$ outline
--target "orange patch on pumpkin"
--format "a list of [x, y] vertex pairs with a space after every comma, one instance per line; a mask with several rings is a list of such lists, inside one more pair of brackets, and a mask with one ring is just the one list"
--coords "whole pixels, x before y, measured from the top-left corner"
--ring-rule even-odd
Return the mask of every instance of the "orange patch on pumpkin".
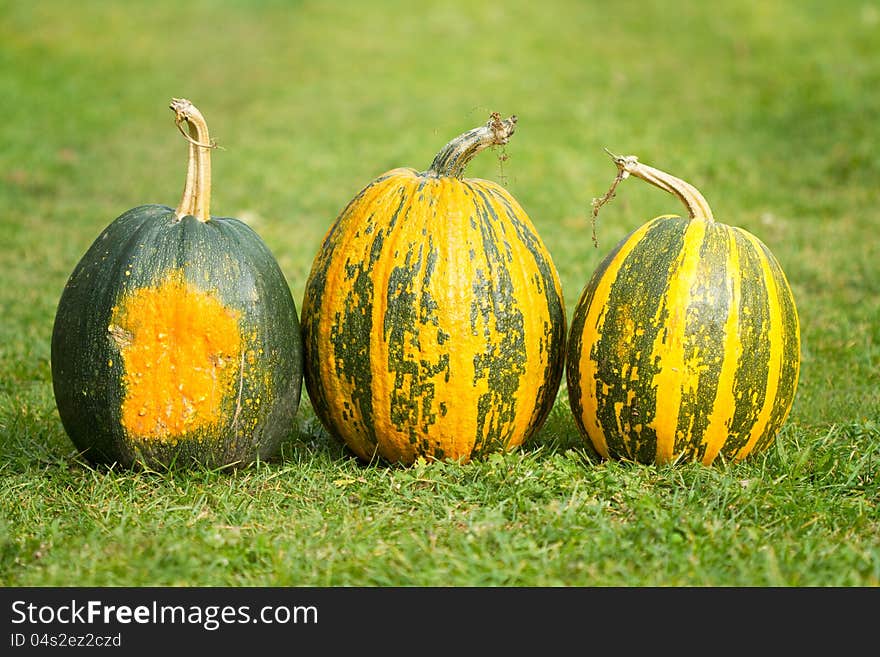
[[158, 286], [137, 289], [127, 294], [115, 308], [108, 331], [119, 347], [124, 369], [125, 396], [121, 408], [122, 425], [131, 436], [143, 439], [170, 440], [196, 430], [218, 425], [226, 418], [230, 405], [227, 401], [236, 397], [236, 383], [240, 367], [242, 341], [239, 326], [240, 313], [223, 305], [212, 293], [201, 290], [186, 282], [180, 271], [169, 274]]

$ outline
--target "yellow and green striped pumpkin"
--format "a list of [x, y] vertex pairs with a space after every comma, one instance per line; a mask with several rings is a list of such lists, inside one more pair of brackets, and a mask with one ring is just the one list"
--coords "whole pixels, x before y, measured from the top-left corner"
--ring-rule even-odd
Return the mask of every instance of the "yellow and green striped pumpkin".
[[698, 461], [708, 465], [719, 457], [732, 463], [769, 447], [790, 412], [798, 382], [800, 358], [799, 321], [792, 292], [781, 266], [768, 247], [746, 230], [716, 222], [703, 196], [688, 183], [639, 162], [634, 156], [614, 157], [621, 179], [633, 174], [679, 197], [689, 210], [689, 218], [667, 215], [652, 219], [623, 239], [603, 260], [584, 289], [573, 314], [567, 353], [567, 382], [570, 405], [579, 429], [603, 457], [653, 463]]
[[564, 369], [566, 321], [560, 284], [554, 264], [528, 215], [507, 190], [488, 180], [461, 178], [467, 162], [486, 147], [506, 143], [515, 129], [516, 117], [503, 120], [495, 112], [489, 122], [456, 138], [444, 147], [426, 172], [405, 168], [392, 169], [372, 181], [347, 205], [330, 228], [315, 259], [306, 286], [301, 315], [305, 354], [305, 383], [313, 408], [324, 426], [364, 461], [379, 459], [408, 466], [418, 458], [466, 461], [482, 453], [518, 447], [538, 430], [554, 402]]

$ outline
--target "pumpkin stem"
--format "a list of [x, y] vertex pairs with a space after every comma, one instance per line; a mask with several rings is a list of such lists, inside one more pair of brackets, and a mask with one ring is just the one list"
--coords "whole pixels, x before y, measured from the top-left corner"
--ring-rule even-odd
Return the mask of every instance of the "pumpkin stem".
[[[175, 114], [175, 121], [179, 129], [189, 143], [189, 155], [187, 177], [181, 201], [176, 210], [177, 220], [189, 215], [196, 217], [199, 221], [206, 222], [210, 220], [211, 172], [210, 150], [217, 146], [210, 140], [207, 124], [201, 112], [187, 99], [173, 98], [169, 106]], [[184, 122], [188, 130], [188, 135], [183, 128]]]
[[[700, 219], [711, 222], [715, 220], [708, 202], [696, 188], [686, 182], [660, 170], [638, 162], [637, 156], [618, 156], [605, 149], [617, 166], [619, 171], [615, 184], [631, 175], [638, 177], [678, 197], [686, 206], [690, 219]], [[594, 203], [594, 211], [598, 210]]]
[[507, 144], [516, 127], [517, 116], [513, 115], [506, 119], [502, 119], [500, 113], [494, 111], [490, 116], [490, 120], [484, 125], [473, 129], [457, 137], [448, 143], [435, 157], [430, 167], [423, 175], [434, 177], [461, 177], [467, 164], [481, 151], [490, 146]]

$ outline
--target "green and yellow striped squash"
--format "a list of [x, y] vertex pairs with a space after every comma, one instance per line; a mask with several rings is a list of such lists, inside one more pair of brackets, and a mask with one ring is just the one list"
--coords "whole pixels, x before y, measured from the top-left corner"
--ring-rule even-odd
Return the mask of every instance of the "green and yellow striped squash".
[[210, 141], [204, 117], [187, 99], [176, 99], [170, 103], [180, 129], [189, 129], [189, 167], [183, 197], [177, 210], [161, 204], [142, 205], [128, 210], [106, 227], [76, 265], [63, 290], [56, 313], [51, 344], [51, 365], [55, 400], [62, 424], [75, 445], [89, 461], [123, 466], [144, 465], [152, 468], [241, 465], [276, 454], [282, 439], [291, 432], [302, 389], [302, 343], [296, 306], [283, 274], [263, 240], [239, 219], [210, 216]]
[[485, 452], [518, 447], [538, 430], [554, 402], [564, 369], [566, 320], [559, 278], [550, 256], [526, 212], [504, 188], [488, 180], [462, 178], [465, 164], [486, 147], [506, 143], [515, 129], [516, 117], [503, 120], [495, 112], [489, 122], [450, 141], [425, 173], [408, 168], [391, 169], [371, 182], [345, 207], [327, 232], [307, 280], [301, 316], [305, 354], [305, 384], [316, 415], [332, 435], [343, 441], [360, 459], [408, 465], [418, 459], [467, 461]]
[[716, 222], [703, 196], [688, 183], [639, 162], [634, 156], [614, 157], [622, 178], [632, 174], [678, 196], [688, 208], [689, 218], [671, 215], [653, 218], [619, 242], [594, 272], [574, 309], [567, 351], [567, 382], [570, 405], [579, 430], [603, 457], [654, 463], [697, 461], [709, 465], [718, 457], [733, 463], [770, 446], [790, 412], [798, 381], [800, 361], [799, 320], [792, 292], [781, 266], [768, 247], [746, 230]]

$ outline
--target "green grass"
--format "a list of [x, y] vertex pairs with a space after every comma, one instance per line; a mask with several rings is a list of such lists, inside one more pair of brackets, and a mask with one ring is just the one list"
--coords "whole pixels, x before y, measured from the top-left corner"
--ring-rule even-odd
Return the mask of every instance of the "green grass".
[[[484, 3], [193, 1], [40, 3], [0, 1], [0, 98], [0, 231], [2, 268], [0, 342], [0, 585], [270, 585], [877, 586], [880, 582], [880, 202], [880, 10], [866, 2], [656, 2], [622, 3], [572, 1]], [[654, 467], [600, 461], [577, 435], [563, 387], [546, 426], [529, 446], [466, 465], [438, 463], [405, 469], [362, 465], [322, 430], [305, 398], [280, 458], [242, 470], [159, 473], [92, 469], [80, 460], [60, 425], [51, 390], [49, 345], [55, 307], [68, 275], [96, 235], [121, 212], [145, 202], [178, 203], [187, 153], [166, 104], [175, 95], [190, 98], [202, 109], [222, 150], [214, 152], [213, 214], [245, 218], [275, 252], [298, 304], [319, 241], [340, 209], [367, 182], [395, 165], [425, 168], [447, 139], [486, 121], [490, 110], [520, 116], [504, 162], [487, 152], [472, 162], [467, 175], [501, 180], [528, 211], [558, 266], [569, 314], [600, 257], [631, 229], [657, 214], [682, 211], [675, 199], [638, 181], [626, 181], [598, 218], [598, 250], [591, 241], [590, 200], [606, 191], [616, 171], [602, 149], [631, 153], [698, 186], [720, 220], [748, 229], [770, 246], [789, 277], [801, 315], [803, 356], [800, 385], [789, 421], [770, 451], [737, 465]]]

